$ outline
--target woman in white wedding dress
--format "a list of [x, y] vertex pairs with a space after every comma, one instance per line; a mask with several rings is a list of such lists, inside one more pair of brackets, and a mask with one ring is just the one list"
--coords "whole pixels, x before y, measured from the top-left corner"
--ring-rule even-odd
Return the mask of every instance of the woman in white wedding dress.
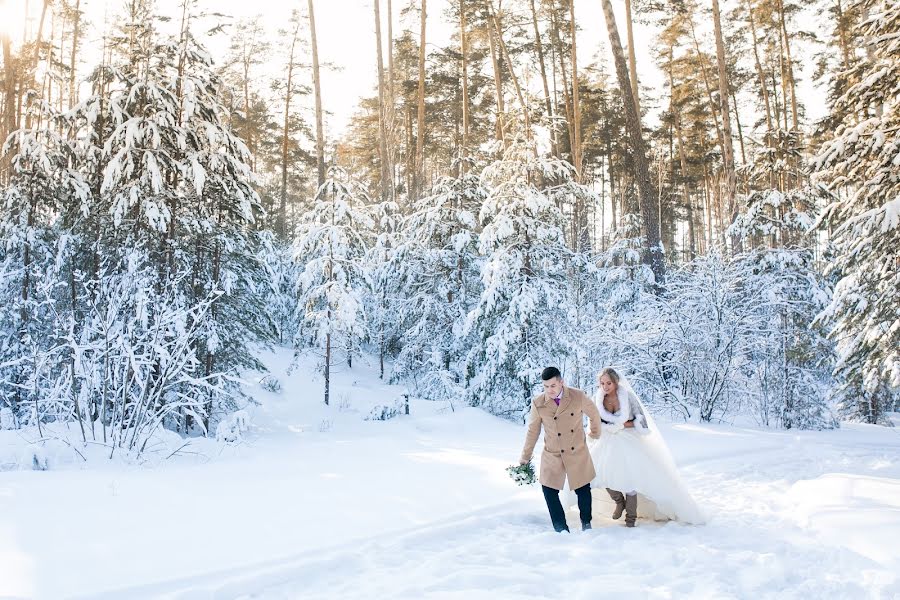
[[682, 481], [668, 448], [652, 418], [626, 380], [611, 368], [604, 368], [599, 375], [598, 388], [594, 398], [602, 419], [600, 438], [588, 444], [597, 475], [592, 484], [592, 488], [605, 488], [615, 504], [612, 519], [618, 519], [626, 513], [626, 526], [633, 527], [638, 515], [655, 520], [674, 520], [697, 524], [705, 522], [702, 514]]

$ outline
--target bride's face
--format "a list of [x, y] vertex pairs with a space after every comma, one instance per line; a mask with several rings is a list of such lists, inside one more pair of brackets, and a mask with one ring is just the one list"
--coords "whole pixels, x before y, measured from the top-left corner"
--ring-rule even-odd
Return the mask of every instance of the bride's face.
[[600, 385], [605, 395], [615, 392], [617, 389], [617, 384], [607, 375], [603, 375], [600, 379]]

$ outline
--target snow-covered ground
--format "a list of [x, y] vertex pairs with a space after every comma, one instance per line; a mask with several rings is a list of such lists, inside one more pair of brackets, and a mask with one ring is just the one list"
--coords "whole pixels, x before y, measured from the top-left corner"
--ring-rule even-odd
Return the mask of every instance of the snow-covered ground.
[[321, 405], [321, 382], [306, 363], [287, 375], [290, 355], [282, 350], [263, 357], [285, 388], [281, 395], [251, 387], [261, 406], [250, 408], [251, 428], [237, 445], [200, 440], [174, 454], [162, 449], [141, 465], [87, 454], [85, 462], [60, 441], [36, 452], [51, 467], [45, 471], [16, 468], [35, 460], [25, 432], [0, 431], [0, 496], [0, 597], [181, 598], [676, 598], [900, 598], [900, 430], [848, 424], [830, 432], [789, 432], [690, 424], [668, 424], [661, 427], [686, 481], [711, 520], [703, 526], [641, 522], [633, 530], [598, 514], [591, 532], [553, 533], [539, 487], [516, 487], [503, 470], [517, 459], [525, 429], [474, 409], [413, 400], [410, 415], [383, 422], [362, 420], [375, 404], [394, 402], [403, 389], [382, 384], [366, 365], [337, 373], [331, 408]]

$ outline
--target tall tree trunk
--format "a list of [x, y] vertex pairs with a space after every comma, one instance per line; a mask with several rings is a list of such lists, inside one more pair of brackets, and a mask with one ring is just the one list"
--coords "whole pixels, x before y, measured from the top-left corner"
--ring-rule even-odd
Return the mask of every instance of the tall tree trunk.
[[424, 185], [424, 144], [425, 122], [425, 72], [427, 0], [421, 0], [420, 38], [419, 51], [418, 90], [418, 112], [416, 146], [415, 189], [415, 199], [420, 198]]
[[844, 11], [840, 0], [835, 0], [835, 13], [837, 21], [836, 25], [838, 34], [839, 45], [841, 50], [842, 64], [842, 69], [847, 70], [850, 66], [850, 53], [849, 44], [847, 38], [847, 25]]
[[69, 92], [68, 105], [70, 109], [78, 102], [78, 91], [76, 85], [76, 61], [80, 31], [80, 22], [81, 18], [80, 3], [81, 0], [76, 0], [74, 11], [74, 20], [73, 27], [71, 57], [70, 55]]
[[553, 40], [554, 65], [558, 65], [562, 81], [564, 104], [569, 141], [570, 153], [574, 145], [574, 120], [571, 99], [571, 91], [569, 86], [562, 43], [559, 33], [559, 25], [555, 3], [554, 0], [551, 15], [551, 33]]
[[391, 170], [390, 195], [391, 200], [396, 200], [397, 176], [397, 146], [394, 142], [396, 138], [396, 106], [393, 31], [393, 21], [392, 0], [387, 0], [387, 12], [388, 72], [388, 92], [386, 120], [387, 140], [387, 150], [390, 158], [389, 163]]
[[579, 96], [579, 83], [577, 67], [576, 30], [576, 25], [574, 9], [574, 0], [569, 0], [570, 22], [570, 26], [572, 42], [571, 53], [572, 82], [573, 126], [573, 131], [574, 135], [572, 152], [573, 156], [573, 164], [575, 168], [577, 181], [581, 182], [583, 173], [582, 172], [581, 121], [581, 116]]
[[641, 116], [641, 111], [639, 95], [639, 82], [636, 69], [636, 59], [635, 44], [633, 32], [633, 25], [632, 4], [632, 0], [625, 0], [626, 24], [628, 48], [628, 59], [632, 91], [635, 101], [635, 105], [636, 111], [639, 117]]
[[526, 138], [531, 141], [531, 134], [530, 119], [527, 106], [509, 54], [503, 36], [499, 20], [491, 5], [489, 8], [489, 16], [493, 24], [502, 56], [508, 67], [517, 97], [524, 117]]
[[[553, 112], [543, 48], [538, 21], [535, 0], [530, 0], [530, 6], [535, 39], [536, 50], [540, 69], [544, 94], [545, 108], [548, 118], [552, 124]], [[553, 150], [554, 156], [558, 156], [558, 144], [556, 141], [555, 126], [553, 126], [554, 137]]]
[[[31, 63], [31, 76], [30, 87], [38, 92], [39, 86], [37, 80], [38, 67], [40, 56], [40, 51], [43, 41], [43, 30], [46, 14], [51, 0], [43, 0], [42, 7], [34, 47], [34, 52]], [[26, 115], [25, 128], [32, 128], [32, 121], [33, 117], [31, 112], [26, 108]], [[25, 90], [20, 90], [20, 94], [24, 91]]]
[[733, 88], [730, 86], [731, 102], [731, 107], [734, 114], [736, 126], [737, 128], [739, 145], [741, 150], [742, 166], [747, 164], [747, 160], [743, 135], [737, 101], [736, 94]]
[[[460, 158], [465, 159], [469, 142], [469, 102], [468, 79], [467, 31], [466, 16], [466, 9], [465, 0], [459, 0], [460, 22], [460, 41], [462, 92], [461, 104], [462, 120], [462, 137], [460, 147]], [[460, 162], [460, 176], [464, 175], [466, 166], [465, 160]]]
[[783, 0], [778, 0], [778, 9], [779, 13], [781, 34], [783, 35], [788, 80], [790, 85], [792, 124], [792, 130], [796, 132], [799, 131], [798, 116], [798, 110], [796, 94], [796, 83], [794, 77], [790, 46], [790, 40], [786, 25], [786, 18]]
[[751, 33], [755, 64], [761, 92], [764, 102], [765, 114], [767, 129], [767, 146], [771, 135], [774, 130], [772, 118], [768, 88], [759, 55], [758, 45], [758, 38], [752, 6], [749, 2], [745, 2]]
[[14, 131], [16, 126], [16, 88], [17, 68], [12, 53], [10, 36], [8, 32], [0, 30], [0, 44], [2, 42], [4, 82], [4, 101], [2, 119], [0, 126], [0, 167], [0, 185], [9, 180], [9, 167], [11, 163], [12, 153], [3, 154], [2, 147], [8, 135]]
[[650, 177], [645, 145], [633, 95], [626, 62], [614, 16], [611, 0], [601, 0], [621, 93], [624, 101], [626, 128], [632, 144], [635, 169], [635, 176], [639, 194], [639, 203], [642, 216], [642, 231], [645, 247], [644, 262], [649, 265], [654, 275], [657, 289], [664, 287], [666, 271], [663, 251], [659, 234], [659, 218], [656, 201], [656, 194]]
[[[317, 176], [318, 187], [322, 186], [325, 181], [324, 140], [322, 103], [321, 94], [321, 85], [317, 44], [317, 38], [314, 11], [314, 0], [308, 0], [309, 23], [310, 27], [313, 75], [316, 117], [316, 142]], [[378, 0], [375, 1], [377, 13]], [[379, 64], [380, 60], [380, 42], [379, 44]], [[381, 70], [379, 70], [379, 79], [381, 76]]]
[[[729, 105], [730, 95], [727, 75], [724, 42], [723, 38], [718, 0], [712, 0], [712, 5], [717, 54], [719, 88], [720, 110], [722, 117], [723, 133], [724, 139], [723, 154], [725, 185], [725, 203], [729, 218], [726, 226], [732, 223], [737, 214], [736, 195], [736, 182], [734, 161], [733, 144]], [[733, 246], [732, 250], [737, 251]]]
[[285, 101], [282, 130], [281, 165], [281, 178], [280, 201], [278, 217], [278, 231], [283, 240], [287, 238], [287, 217], [286, 213], [289, 148], [289, 132], [290, 112], [293, 89], [293, 72], [295, 65], [294, 61], [296, 45], [300, 24], [299, 18], [295, 24], [295, 28], [293, 32], [289, 57], [287, 79], [285, 93]]
[[688, 178], [687, 163], [685, 154], [683, 133], [680, 112], [675, 117], [676, 130], [678, 139], [678, 144], [679, 160], [681, 168], [682, 185], [685, 203], [687, 210], [689, 249], [689, 259], [692, 260], [697, 256], [694, 208], [693, 199], [688, 184]]
[[719, 112], [712, 95], [712, 89], [706, 65], [705, 59], [700, 49], [692, 17], [688, 17], [696, 56], [700, 65], [709, 106], [712, 114], [717, 134], [717, 139], [724, 155], [724, 139], [722, 130], [719, 120]]
[[489, 26], [488, 37], [493, 69], [497, 109], [497, 114], [495, 134], [497, 140], [502, 142], [505, 148], [506, 141], [504, 121], [505, 109], [500, 68], [500, 64], [497, 55], [494, 28]]
[[386, 99], [386, 91], [384, 81], [384, 69], [381, 34], [380, 0], [374, 0], [373, 4], [374, 8], [376, 41], [379, 121], [379, 148], [381, 172], [381, 202], [387, 202], [389, 195], [390, 181], [392, 177], [387, 148]]

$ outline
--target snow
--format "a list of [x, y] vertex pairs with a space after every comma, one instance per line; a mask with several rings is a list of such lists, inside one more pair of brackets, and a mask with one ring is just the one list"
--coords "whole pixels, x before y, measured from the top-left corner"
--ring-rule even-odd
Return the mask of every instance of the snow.
[[[521, 450], [525, 428], [475, 409], [411, 399], [411, 414], [384, 422], [363, 420], [374, 406], [391, 406], [405, 390], [377, 380], [377, 360], [356, 356], [353, 369], [335, 364], [331, 407], [322, 405], [322, 378], [314, 373], [315, 357], [305, 357], [292, 367], [290, 351], [279, 350], [261, 355], [283, 390], [270, 393], [248, 376], [248, 389], [260, 404], [247, 406], [229, 428], [239, 441], [198, 440], [169, 458], [177, 438], [143, 465], [88, 454], [86, 463], [59, 441], [29, 450], [28, 432], [0, 431], [0, 470], [0, 499], [0, 597], [181, 598], [667, 598], [679, 597], [754, 598], [888, 598], [900, 595], [900, 553], [895, 551], [900, 528], [900, 436], [895, 429], [855, 424], [825, 432], [762, 430], [749, 427], [688, 423], [660, 424], [688, 486], [711, 520], [704, 527], [641, 521], [633, 531], [599, 513], [590, 532], [577, 531], [577, 514], [569, 512], [572, 534], [554, 534], [538, 486], [517, 487], [504, 472]], [[50, 469], [33, 471], [27, 462], [10, 466], [6, 456], [42, 456]]]

